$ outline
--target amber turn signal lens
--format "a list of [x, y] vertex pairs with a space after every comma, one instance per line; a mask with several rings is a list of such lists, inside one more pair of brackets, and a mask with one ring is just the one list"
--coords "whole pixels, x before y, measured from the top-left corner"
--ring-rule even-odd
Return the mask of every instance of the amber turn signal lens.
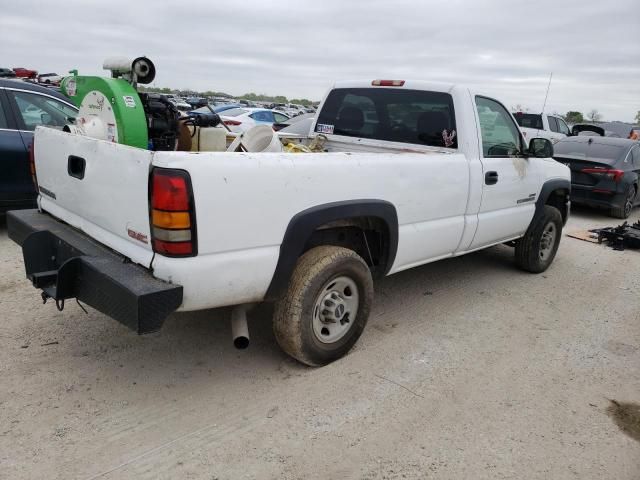
[[183, 229], [190, 228], [190, 216], [188, 212], [172, 212], [153, 209], [152, 214], [152, 222], [154, 226], [162, 228], [173, 229]]

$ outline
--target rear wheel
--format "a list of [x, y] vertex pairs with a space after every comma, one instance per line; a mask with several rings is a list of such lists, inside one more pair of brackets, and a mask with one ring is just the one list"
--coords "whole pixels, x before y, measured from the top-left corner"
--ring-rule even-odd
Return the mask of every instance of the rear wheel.
[[539, 273], [545, 271], [550, 265], [555, 257], [560, 241], [562, 229], [562, 216], [558, 209], [549, 205], [545, 205], [541, 214], [535, 216], [530, 225], [524, 237], [519, 240], [515, 249], [515, 255], [516, 263], [520, 268], [533, 273]]
[[311, 366], [325, 365], [345, 355], [353, 346], [360, 336], [367, 322], [373, 298], [373, 282], [369, 268], [362, 258], [353, 251], [345, 248], [332, 246], [319, 246], [308, 251], [298, 260], [287, 291], [283, 297], [276, 302], [273, 324], [276, 339], [284, 351], [301, 362]]
[[630, 185], [620, 205], [612, 207], [611, 212], [610, 211], [612, 217], [624, 219], [628, 218], [631, 212], [635, 198], [637, 193], [635, 185]]

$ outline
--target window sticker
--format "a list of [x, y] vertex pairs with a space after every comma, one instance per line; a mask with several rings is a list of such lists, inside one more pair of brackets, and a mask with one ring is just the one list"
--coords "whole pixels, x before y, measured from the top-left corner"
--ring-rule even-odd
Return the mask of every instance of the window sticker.
[[442, 137], [445, 144], [445, 147], [451, 147], [454, 143], [454, 139], [456, 136], [456, 131], [452, 130], [450, 134], [448, 132], [445, 128], [442, 132]]
[[324, 124], [317, 124], [316, 128], [316, 132], [320, 133], [329, 134], [333, 134], [334, 130], [334, 125]]

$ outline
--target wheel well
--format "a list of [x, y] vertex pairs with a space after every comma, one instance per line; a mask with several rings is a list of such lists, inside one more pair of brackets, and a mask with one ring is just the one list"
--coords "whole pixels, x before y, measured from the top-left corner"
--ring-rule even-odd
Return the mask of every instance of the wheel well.
[[562, 189], [557, 189], [551, 192], [547, 198], [545, 204], [552, 206], [558, 209], [561, 214], [563, 219], [563, 223], [566, 223], [569, 214], [568, 207], [569, 191], [566, 189], [560, 188]]
[[391, 242], [389, 228], [385, 221], [378, 217], [362, 216], [333, 221], [320, 226], [315, 229], [305, 244], [303, 252], [322, 245], [332, 245], [344, 247], [353, 250], [364, 259], [371, 269], [374, 275], [382, 275], [387, 271]]

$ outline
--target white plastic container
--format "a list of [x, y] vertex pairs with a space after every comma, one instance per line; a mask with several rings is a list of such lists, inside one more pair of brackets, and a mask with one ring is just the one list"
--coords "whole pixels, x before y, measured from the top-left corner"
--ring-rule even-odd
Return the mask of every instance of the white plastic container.
[[192, 139], [191, 151], [194, 152], [199, 151], [203, 152], [208, 151], [225, 151], [227, 147], [226, 144], [226, 130], [221, 128], [211, 127], [204, 128], [196, 127], [196, 131]]

